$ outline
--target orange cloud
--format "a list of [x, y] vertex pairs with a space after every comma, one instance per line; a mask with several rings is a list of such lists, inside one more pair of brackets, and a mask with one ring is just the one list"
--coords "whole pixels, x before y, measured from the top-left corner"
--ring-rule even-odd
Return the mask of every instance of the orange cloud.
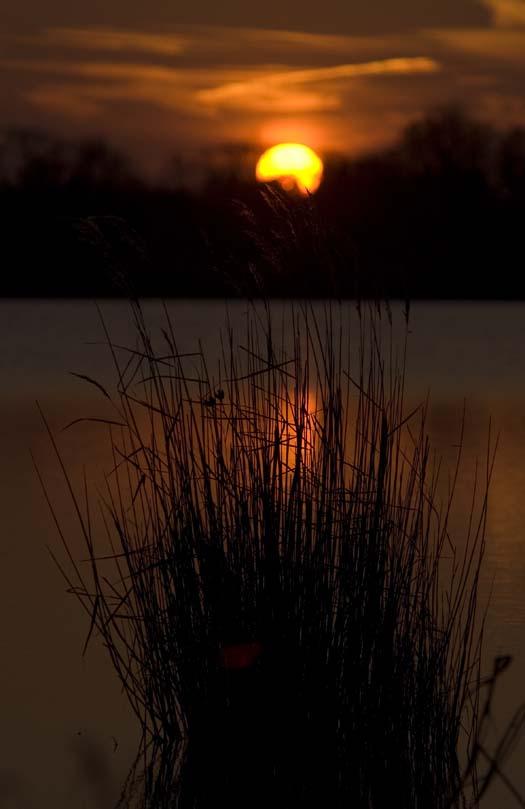
[[[267, 107], [270, 112], [276, 102], [285, 109], [287, 104], [293, 104], [299, 96], [297, 90], [291, 89], [304, 85], [338, 81], [370, 76], [398, 75], [437, 72], [440, 68], [436, 61], [425, 58], [399, 58], [358, 64], [348, 64], [316, 69], [279, 71], [264, 74], [251, 80], [224, 84], [197, 92], [197, 100], [201, 103], [214, 107], [236, 107], [258, 109]], [[315, 109], [336, 108], [341, 105], [338, 95], [325, 96], [321, 94], [304, 96], [315, 100]], [[306, 104], [298, 106], [296, 102], [295, 109], [308, 109]]]
[[[432, 29], [408, 33], [358, 36], [314, 34], [300, 31], [180, 25], [157, 33], [105, 27], [50, 28], [31, 38], [11, 40], [0, 63], [0, 97], [10, 103], [14, 95], [26, 120], [67, 129], [69, 121], [74, 132], [103, 130], [113, 137], [139, 137], [145, 148], [149, 138], [163, 137], [170, 146], [179, 143], [198, 148], [201, 143], [224, 141], [308, 140], [310, 132], [317, 147], [354, 151], [392, 140], [403, 126], [427, 109], [453, 100], [470, 105], [474, 113], [507, 125], [525, 122], [519, 83], [525, 63], [525, 31], [518, 28], [525, 0], [477, 0], [492, 9], [495, 27], [482, 29]], [[496, 99], [502, 110], [496, 117], [492, 112]], [[202, 125], [213, 117], [213, 126]]]
[[132, 52], [140, 52], [170, 56], [182, 53], [187, 48], [188, 42], [182, 35], [152, 34], [130, 31], [126, 31], [97, 27], [83, 29], [75, 28], [53, 28], [47, 29], [35, 40], [40, 44], [46, 43], [52, 46], [60, 46], [69, 48], [95, 51]]
[[284, 53], [287, 60], [307, 57], [311, 59], [328, 54], [332, 60], [344, 55], [353, 59], [375, 57], [379, 51], [412, 54], [417, 47], [412, 38], [400, 35], [370, 36], [355, 36], [311, 33], [299, 31], [188, 25], [179, 27], [171, 33], [144, 33], [103, 27], [71, 28], [49, 28], [28, 40], [33, 44], [54, 47], [58, 46], [75, 50], [98, 51], [142, 52], [152, 55], [170, 56], [184, 54], [212, 59], [219, 54], [223, 57], [227, 53], [230, 64], [238, 51], [243, 51], [243, 59], [247, 62], [271, 55], [271, 61], [282, 60]]
[[503, 64], [514, 64], [522, 66], [525, 62], [525, 31], [513, 29], [467, 29], [447, 30], [427, 31], [428, 36], [441, 46], [476, 57], [478, 61], [477, 72], [481, 69], [486, 70], [487, 60], [497, 60]]
[[49, 85], [34, 89], [28, 92], [26, 98], [35, 106], [44, 109], [48, 112], [57, 113], [62, 116], [66, 114], [71, 119], [83, 121], [96, 118], [102, 113], [102, 107], [99, 100], [91, 97], [89, 92], [82, 93], [67, 85]]
[[[69, 90], [70, 98], [77, 97], [71, 107], [78, 109], [80, 96], [84, 98], [88, 110], [94, 111], [96, 102], [121, 99], [140, 101], [170, 109], [177, 108], [186, 113], [206, 115], [218, 110], [234, 108], [246, 112], [313, 112], [338, 109], [342, 106], [341, 82], [362, 77], [435, 73], [441, 68], [434, 60], [420, 57], [391, 59], [313, 69], [289, 70], [269, 67], [257, 68], [202, 69], [141, 64], [84, 62], [73, 63], [39, 60], [11, 60], [6, 63], [9, 67], [32, 72], [57, 74], [97, 80], [97, 84], [90, 87], [84, 84]], [[54, 88], [43, 88], [29, 96], [32, 100], [42, 106], [49, 98], [56, 108], [61, 103], [65, 110], [68, 96], [68, 86], [61, 85]], [[319, 83], [326, 85], [322, 90], [314, 90]], [[101, 79], [109, 84], [98, 84]]]
[[[208, 116], [234, 110], [241, 114], [311, 114], [344, 109], [347, 82], [374, 76], [423, 74], [436, 72], [441, 68], [434, 59], [418, 56], [414, 39], [399, 36], [365, 37], [315, 34], [296, 31], [196, 26], [179, 26], [175, 32], [147, 33], [100, 27], [47, 29], [30, 41], [50, 50], [48, 58], [3, 61], [10, 69], [34, 74], [35, 87], [25, 91], [25, 97], [40, 108], [76, 117], [94, 117], [111, 101], [142, 103], [192, 116]], [[75, 51], [75, 61], [56, 59], [56, 47], [69, 48]], [[376, 58], [391, 51], [405, 53], [401, 58]], [[134, 51], [149, 56], [141, 62], [131, 61]], [[45, 78], [46, 73], [57, 75], [62, 80], [50, 84]], [[118, 60], [103, 58], [109, 52], [118, 53]], [[339, 57], [341, 64], [332, 64]]]
[[525, 26], [525, 4], [524, 0], [483, 0], [483, 4], [487, 7], [492, 14], [494, 24], [498, 27], [505, 28], [519, 26]]

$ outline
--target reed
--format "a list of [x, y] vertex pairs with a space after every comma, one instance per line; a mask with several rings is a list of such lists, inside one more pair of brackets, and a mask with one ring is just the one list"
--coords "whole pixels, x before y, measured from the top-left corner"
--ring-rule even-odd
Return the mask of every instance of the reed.
[[65, 556], [54, 555], [70, 587], [90, 615], [89, 637], [100, 635], [143, 733], [140, 756], [122, 800], [150, 807], [287, 806], [444, 808], [478, 804], [478, 740], [484, 713], [480, 710], [482, 622], [478, 607], [478, 582], [484, 547], [487, 495], [493, 459], [490, 441], [485, 471], [459, 543], [449, 530], [456, 481], [461, 472], [461, 448], [447, 496], [440, 502], [439, 473], [425, 430], [425, 404], [408, 414], [405, 399], [405, 346], [395, 353], [389, 309], [359, 307], [350, 315], [356, 331], [347, 327], [346, 312], [333, 303], [315, 311], [309, 304], [291, 306], [278, 324], [267, 305], [253, 306], [241, 342], [228, 324], [218, 360], [178, 352], [175, 326], [167, 312], [160, 346], [152, 339], [140, 304], [132, 303], [137, 347], [117, 347], [106, 332], [117, 375], [114, 394], [96, 383], [115, 411], [107, 421], [114, 461], [100, 505], [106, 540], [96, 535], [88, 499], [76, 494], [64, 469], [90, 560], [87, 572], [73, 557], [64, 536]]

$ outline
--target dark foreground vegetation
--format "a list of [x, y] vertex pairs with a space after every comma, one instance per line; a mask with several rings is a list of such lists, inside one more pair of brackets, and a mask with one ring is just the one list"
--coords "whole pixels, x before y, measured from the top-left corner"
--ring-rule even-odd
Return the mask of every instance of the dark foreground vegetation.
[[327, 159], [325, 180], [316, 196], [306, 201], [277, 192], [263, 194], [260, 186], [233, 173], [212, 176], [197, 189], [189, 190], [168, 179], [155, 183], [139, 178], [124, 157], [102, 142], [67, 144], [37, 133], [9, 132], [0, 140], [0, 206], [2, 225], [2, 266], [0, 294], [28, 296], [100, 296], [123, 295], [123, 271], [134, 294], [145, 296], [229, 296], [236, 295], [369, 297], [379, 295], [392, 298], [525, 298], [525, 276], [521, 270], [522, 224], [525, 212], [525, 130], [500, 133], [453, 110], [444, 110], [411, 125], [391, 149], [351, 161]]
[[[138, 345], [126, 349], [107, 342], [115, 360], [115, 391], [98, 386], [114, 458], [98, 518], [81, 483], [79, 496], [63, 468], [86, 545], [87, 565], [70, 556], [67, 536], [57, 560], [72, 589], [92, 619], [88, 636], [103, 640], [144, 736], [137, 762], [123, 791], [122, 806], [137, 804], [152, 809], [231, 807], [355, 807], [359, 809], [475, 807], [497, 770], [484, 764], [482, 743], [495, 677], [508, 663], [500, 660], [484, 687], [480, 672], [482, 623], [477, 601], [477, 584], [482, 559], [491, 455], [460, 539], [450, 535], [449, 523], [460, 460], [444, 500], [440, 500], [437, 469], [426, 436], [424, 407], [407, 414], [403, 394], [404, 351], [390, 351], [388, 313], [352, 312], [359, 324], [356, 341], [349, 343], [347, 314], [332, 306], [316, 318], [308, 306], [290, 311], [283, 337], [263, 306], [253, 310], [244, 335], [225, 334], [219, 361], [212, 357], [178, 354], [175, 326], [167, 318], [152, 338], [139, 307], [134, 306]], [[503, 756], [522, 724], [521, 713], [501, 744]]]

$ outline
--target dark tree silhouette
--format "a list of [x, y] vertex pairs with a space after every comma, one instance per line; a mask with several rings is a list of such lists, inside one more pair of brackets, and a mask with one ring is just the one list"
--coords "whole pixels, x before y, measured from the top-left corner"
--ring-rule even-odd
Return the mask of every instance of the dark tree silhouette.
[[103, 141], [66, 142], [38, 131], [12, 130], [0, 139], [0, 197], [5, 265], [0, 290], [3, 295], [122, 295], [124, 289], [145, 296], [202, 296], [247, 295], [431, 298], [524, 298], [525, 288], [521, 273], [514, 272], [515, 258], [521, 251], [520, 225], [525, 211], [525, 130], [517, 129], [501, 133], [453, 108], [441, 109], [409, 125], [392, 148], [351, 160], [327, 159], [324, 183], [314, 197], [306, 198], [244, 179], [234, 168], [247, 158], [245, 148], [222, 151], [200, 187], [182, 187], [186, 167], [172, 163], [159, 182], [145, 181], [125, 156]]

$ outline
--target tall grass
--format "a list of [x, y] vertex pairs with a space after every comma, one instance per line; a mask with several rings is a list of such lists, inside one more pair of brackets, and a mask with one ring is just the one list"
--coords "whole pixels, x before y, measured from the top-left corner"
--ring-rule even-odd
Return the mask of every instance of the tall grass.
[[[97, 536], [89, 500], [75, 493], [64, 468], [90, 561], [87, 572], [73, 556], [65, 536], [66, 557], [57, 560], [71, 587], [91, 617], [90, 634], [100, 635], [144, 734], [136, 771], [143, 783], [136, 797], [147, 807], [267, 806], [388, 807], [434, 808], [477, 805], [477, 742], [483, 715], [479, 706], [482, 627], [477, 600], [492, 459], [491, 449], [460, 538], [455, 542], [449, 530], [455, 483], [461, 471], [461, 448], [445, 500], [440, 501], [439, 472], [425, 430], [425, 405], [408, 414], [404, 386], [405, 350], [394, 351], [389, 311], [358, 309], [354, 337], [336, 304], [315, 313], [308, 304], [287, 310], [286, 320], [276, 323], [268, 307], [253, 307], [241, 340], [228, 326], [217, 364], [204, 354], [182, 355], [177, 348], [176, 326], [166, 313], [161, 346], [150, 336], [140, 305], [132, 304], [137, 346], [117, 347], [106, 332], [117, 378], [115, 394], [97, 385], [112, 404], [115, 414], [107, 420], [114, 461], [100, 509], [107, 539]], [[129, 801], [139, 782], [135, 778], [123, 797]]]

